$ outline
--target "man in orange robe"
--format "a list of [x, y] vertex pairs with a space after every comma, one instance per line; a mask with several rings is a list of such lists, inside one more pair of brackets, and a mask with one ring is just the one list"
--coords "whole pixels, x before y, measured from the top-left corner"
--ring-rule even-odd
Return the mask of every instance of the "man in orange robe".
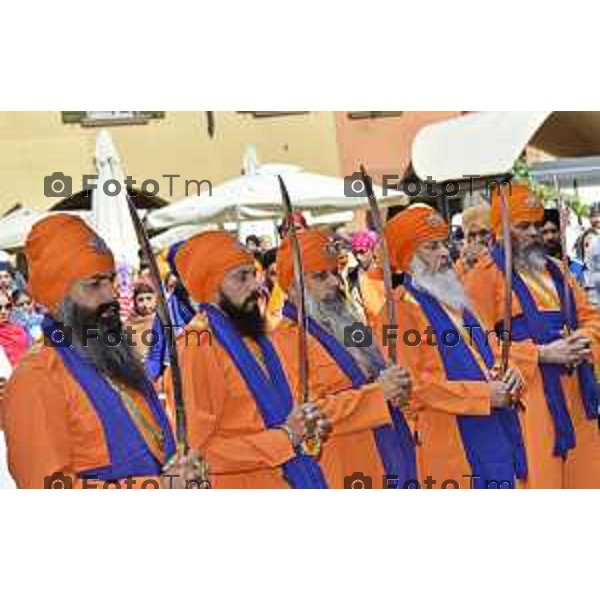
[[49, 313], [43, 325], [45, 342], [37, 344], [26, 354], [9, 381], [2, 409], [8, 452], [9, 470], [20, 488], [68, 487], [158, 487], [164, 482], [160, 477], [163, 465], [174, 453], [174, 440], [163, 409], [131, 347], [124, 339], [113, 348], [121, 333], [119, 310], [114, 283], [114, 260], [105, 243], [78, 217], [55, 214], [37, 223], [29, 235], [25, 249], [29, 267], [31, 292], [34, 299], [47, 307]]
[[[525, 185], [514, 185], [508, 198], [514, 258], [512, 317], [512, 353], [521, 371], [527, 374], [527, 391], [523, 399], [525, 409], [521, 416], [529, 463], [528, 486], [538, 488], [600, 488], [600, 435], [598, 429], [598, 400], [592, 365], [595, 353], [597, 362], [600, 338], [600, 317], [587, 301], [582, 291], [567, 274], [570, 300], [565, 303], [564, 269], [560, 263], [546, 254], [541, 236], [544, 209], [541, 203]], [[481, 317], [488, 328], [502, 329], [506, 288], [504, 274], [504, 256], [501, 244], [497, 245], [489, 256], [481, 261], [467, 276], [466, 285]], [[497, 188], [492, 196], [492, 225], [497, 237], [501, 236], [501, 205]], [[565, 310], [570, 304], [572, 314], [565, 316]]]
[[[210, 466], [212, 485], [218, 488], [309, 488], [344, 487], [345, 478], [353, 475], [353, 464], [349, 462], [347, 473], [341, 456], [330, 452], [329, 445], [335, 438], [389, 424], [390, 419], [386, 398], [401, 396], [401, 380], [395, 369], [376, 382], [357, 389], [349, 389], [347, 379], [328, 355], [314, 340], [309, 340], [310, 402], [299, 406], [298, 355], [297, 334], [290, 328], [278, 328], [275, 333], [268, 335], [258, 306], [259, 292], [253, 257], [231, 236], [223, 232], [207, 232], [192, 238], [179, 249], [176, 258], [177, 269], [192, 298], [200, 304], [200, 313], [180, 340], [181, 358], [190, 444], [205, 456]], [[316, 437], [323, 439], [320, 457], [307, 452], [307, 443]], [[361, 458], [357, 468], [370, 465], [369, 458]], [[373, 481], [379, 487], [382, 482]]]
[[[337, 373], [330, 367], [328, 377], [324, 379], [324, 393], [333, 391], [332, 382], [336, 380], [338, 389], [360, 388], [376, 381], [385, 370], [385, 361], [379, 350], [370, 343], [355, 344], [351, 338], [352, 333], [360, 333], [364, 324], [359, 321], [342, 289], [337, 260], [328, 235], [317, 229], [298, 233], [305, 278], [308, 319], [308, 332], [337, 367]], [[392, 398], [389, 407], [391, 422], [382, 426], [348, 430], [344, 433], [334, 430], [330, 440], [325, 444], [321, 460], [331, 480], [335, 471], [337, 482], [342, 483], [344, 474], [363, 473], [378, 487], [386, 481], [390, 487], [404, 487], [416, 480], [416, 471], [413, 440], [409, 429], [397, 404], [407, 398], [410, 387], [410, 378], [405, 370], [397, 370], [403, 377], [404, 392], [402, 398]], [[299, 293], [293, 280], [293, 259], [290, 239], [281, 244], [277, 262], [280, 283], [290, 296], [283, 309], [284, 318], [278, 335], [285, 339], [297, 339], [299, 332], [297, 321], [297, 307], [300, 300]], [[311, 366], [311, 376], [319, 377], [319, 367]], [[289, 348], [297, 348], [296, 340]]]
[[482, 329], [468, 303], [464, 289], [452, 267], [447, 245], [448, 227], [439, 213], [424, 205], [414, 205], [393, 218], [386, 226], [385, 233], [393, 271], [405, 273], [403, 287], [395, 290], [398, 327], [396, 331], [390, 328], [382, 314], [377, 330], [385, 347], [393, 335], [397, 338], [399, 361], [408, 368], [414, 383], [409, 410], [413, 417], [412, 425], [417, 439], [417, 459], [420, 483], [427, 488], [478, 488], [515, 487], [517, 479], [526, 476], [526, 461], [520, 437], [518, 418], [510, 406], [511, 396], [521, 385], [520, 376], [511, 369], [502, 381], [495, 374], [495, 357]]

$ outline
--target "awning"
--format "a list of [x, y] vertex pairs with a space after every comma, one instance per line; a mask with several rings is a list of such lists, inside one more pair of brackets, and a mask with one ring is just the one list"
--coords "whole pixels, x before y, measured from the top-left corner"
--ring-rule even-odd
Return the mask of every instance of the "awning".
[[580, 157], [600, 154], [600, 111], [518, 111], [514, 112], [483, 112], [471, 114], [427, 126], [418, 133], [413, 144], [412, 155], [413, 166], [420, 179], [425, 180], [430, 177], [439, 182], [464, 179], [468, 176], [486, 176], [499, 175], [510, 171], [527, 146], [531, 145], [553, 156], [560, 157]]

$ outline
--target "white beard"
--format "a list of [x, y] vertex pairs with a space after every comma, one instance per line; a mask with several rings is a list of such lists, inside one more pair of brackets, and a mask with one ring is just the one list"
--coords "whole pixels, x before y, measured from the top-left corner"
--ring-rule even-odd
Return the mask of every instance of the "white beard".
[[424, 263], [419, 257], [415, 256], [411, 264], [412, 279], [415, 286], [419, 289], [430, 294], [439, 302], [459, 311], [470, 308], [470, 303], [465, 290], [456, 273], [452, 267], [442, 272], [432, 273], [428, 271]]
[[523, 250], [515, 248], [515, 265], [518, 269], [523, 270], [533, 275], [542, 273], [546, 268], [547, 255], [545, 249], [540, 245], [536, 245]]
[[[318, 302], [307, 290], [306, 295], [306, 306], [308, 315], [318, 323], [343, 345], [345, 329], [361, 322], [361, 318], [355, 314], [348, 302], [341, 295], [336, 298], [326, 302]], [[370, 348], [354, 347], [346, 347], [348, 351], [354, 358], [365, 375], [371, 380], [375, 378], [384, 362], [380, 351], [375, 343]]]

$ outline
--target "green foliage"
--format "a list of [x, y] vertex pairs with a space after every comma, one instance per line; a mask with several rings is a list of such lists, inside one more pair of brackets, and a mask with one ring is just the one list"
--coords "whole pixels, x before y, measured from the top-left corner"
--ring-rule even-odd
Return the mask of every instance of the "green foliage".
[[[531, 169], [525, 160], [521, 159], [515, 163], [512, 173], [514, 181], [525, 184], [538, 196], [545, 206], [550, 207], [555, 206], [557, 197], [555, 189], [553, 185], [547, 185], [536, 182], [531, 173]], [[578, 194], [562, 190], [561, 193], [564, 204], [580, 218], [589, 216], [589, 208], [584, 201]]]

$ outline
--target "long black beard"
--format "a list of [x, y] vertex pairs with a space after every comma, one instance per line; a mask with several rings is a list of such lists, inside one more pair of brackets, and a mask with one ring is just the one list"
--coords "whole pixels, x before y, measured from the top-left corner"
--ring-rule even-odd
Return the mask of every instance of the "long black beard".
[[[57, 317], [64, 325], [72, 329], [73, 343], [77, 350], [100, 372], [109, 377], [137, 390], [143, 391], [147, 383], [145, 369], [129, 344], [123, 332], [119, 314], [119, 306], [118, 302], [104, 304], [94, 311], [86, 310], [68, 298], [60, 306]], [[113, 340], [121, 340], [118, 344], [112, 346]], [[102, 316], [106, 311], [110, 311], [107, 316]], [[111, 345], [107, 345], [104, 341], [108, 341]]]
[[257, 339], [265, 334], [266, 328], [264, 317], [262, 315], [258, 304], [259, 294], [252, 294], [240, 307], [233, 303], [225, 294], [221, 293], [219, 300], [219, 306], [231, 320], [238, 331], [244, 337], [249, 337], [253, 339]]

